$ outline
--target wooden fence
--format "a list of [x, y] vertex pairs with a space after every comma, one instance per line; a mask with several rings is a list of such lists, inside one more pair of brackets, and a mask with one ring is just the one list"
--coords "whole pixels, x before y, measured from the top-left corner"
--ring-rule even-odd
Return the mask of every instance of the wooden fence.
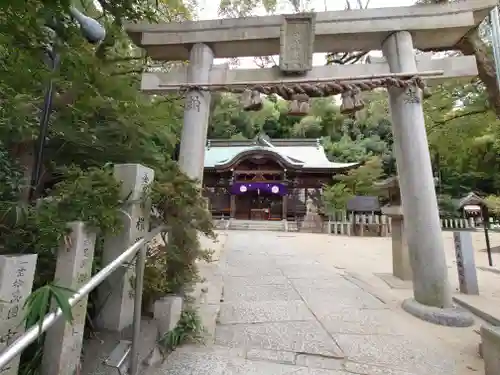
[[369, 214], [349, 214], [346, 212], [337, 212], [328, 219], [327, 226], [327, 233], [335, 235], [376, 236], [386, 236], [391, 234], [391, 218], [385, 215]]

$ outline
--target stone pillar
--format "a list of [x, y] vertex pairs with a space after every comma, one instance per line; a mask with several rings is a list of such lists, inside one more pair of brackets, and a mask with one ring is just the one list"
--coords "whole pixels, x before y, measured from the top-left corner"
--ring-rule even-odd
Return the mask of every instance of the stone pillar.
[[[74, 322], [70, 323], [61, 318], [46, 334], [41, 372], [42, 375], [72, 375], [79, 372], [80, 358], [85, 324], [87, 305], [87, 298], [85, 298], [72, 308]], [[56, 268], [54, 280], [61, 286], [76, 291], [84, 285], [91, 277], [96, 237], [96, 233], [88, 230], [83, 222], [69, 223], [70, 234], [67, 240], [62, 242], [58, 251]]]
[[[208, 125], [210, 110], [210, 102], [211, 96], [210, 92], [204, 91], [192, 90], [186, 94], [184, 117], [179, 157], [179, 168], [192, 179], [196, 179], [202, 182], [204, 165], [204, 156]], [[190, 53], [190, 61], [188, 69], [188, 81], [195, 83], [208, 83], [214, 57], [213, 52], [207, 45], [198, 43], [193, 46]]]
[[[438, 324], [455, 325], [462, 325], [454, 309], [448, 317], [443, 309], [452, 308], [452, 303], [438, 209], [424, 120], [421, 90], [414, 86], [404, 89], [392, 87], [388, 91], [393, 126], [394, 148], [396, 158], [406, 231], [412, 269], [414, 298], [403, 303], [403, 308], [411, 314]], [[383, 43], [382, 49], [392, 73], [417, 72], [416, 63], [411, 34], [405, 31], [392, 33]], [[436, 310], [429, 313], [429, 308]]]
[[[404, 226], [404, 220], [402, 214], [397, 215], [396, 213], [388, 214], [390, 213], [385, 213], [383, 208], [384, 214], [388, 215], [392, 220], [392, 231], [391, 235], [392, 243], [392, 261], [393, 275], [402, 280], [412, 280], [412, 272], [408, 247]], [[397, 209], [401, 210], [401, 207], [390, 207]]]
[[[139, 164], [117, 164], [114, 169], [114, 176], [117, 180], [122, 182], [121, 191], [122, 198], [126, 200], [123, 210], [123, 229], [119, 232], [105, 238], [103, 253], [103, 265], [105, 266], [115, 259], [134, 243], [143, 237], [149, 230], [150, 203], [144, 200], [145, 191], [154, 178], [154, 170]], [[134, 287], [131, 282], [135, 275], [135, 264], [127, 264], [122, 268], [117, 270], [98, 287], [99, 314], [96, 321], [98, 327], [114, 331], [120, 331], [132, 324], [134, 305]]]
[[[32, 291], [37, 258], [36, 254], [28, 255], [0, 255], [0, 353], [8, 346], [10, 345], [25, 331], [23, 322], [25, 314], [23, 309], [25, 301]], [[1, 375], [18, 375], [19, 361], [19, 356], [0, 370]]]
[[389, 204], [381, 208], [382, 214], [384, 215], [381, 219], [383, 236], [387, 235], [389, 223], [385, 219], [390, 222], [394, 223], [394, 227], [391, 231], [392, 247], [392, 262], [393, 276], [403, 280], [412, 280], [412, 273], [409, 253], [405, 230], [404, 218], [401, 205], [401, 196], [398, 176], [395, 176], [374, 184], [375, 188], [384, 192], [389, 199]]

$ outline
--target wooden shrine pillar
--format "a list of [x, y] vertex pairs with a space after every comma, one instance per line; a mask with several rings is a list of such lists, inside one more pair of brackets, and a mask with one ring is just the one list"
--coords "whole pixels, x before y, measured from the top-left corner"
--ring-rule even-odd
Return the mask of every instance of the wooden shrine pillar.
[[230, 196], [230, 218], [234, 218], [235, 217], [236, 209], [236, 195], [232, 194]]
[[282, 198], [282, 219], [285, 220], [287, 219], [288, 207], [288, 196], [286, 193]]

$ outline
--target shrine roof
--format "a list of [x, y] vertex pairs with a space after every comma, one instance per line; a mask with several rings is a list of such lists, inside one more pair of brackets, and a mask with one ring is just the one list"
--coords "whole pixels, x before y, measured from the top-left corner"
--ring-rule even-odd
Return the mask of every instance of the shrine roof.
[[474, 205], [478, 206], [482, 206], [486, 204], [485, 203], [484, 201], [480, 196], [473, 192], [470, 192], [469, 194], [456, 202], [459, 209], [463, 209], [466, 206], [470, 206], [468, 205], [474, 206]]
[[329, 161], [319, 140], [313, 139], [264, 139], [259, 137], [253, 140], [208, 140], [205, 150], [205, 168], [216, 168], [219, 166], [230, 164], [232, 161], [236, 161], [243, 153], [263, 152], [275, 154], [279, 158], [283, 160], [292, 167], [299, 169], [322, 170], [326, 169], [333, 170], [338, 170], [347, 169], [359, 165], [359, 163], [338, 163]]

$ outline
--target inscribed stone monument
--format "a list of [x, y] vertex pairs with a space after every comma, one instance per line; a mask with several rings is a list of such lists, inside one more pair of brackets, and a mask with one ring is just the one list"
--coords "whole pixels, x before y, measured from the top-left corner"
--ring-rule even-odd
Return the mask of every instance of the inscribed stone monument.
[[[44, 350], [41, 373], [43, 375], [72, 375], [78, 372], [84, 331], [87, 307], [87, 298], [84, 298], [72, 308], [73, 322], [69, 323], [61, 319], [47, 332], [44, 345]], [[88, 230], [83, 222], [75, 222], [68, 225], [71, 231], [67, 240], [62, 242], [58, 252], [55, 279], [59, 285], [76, 291], [82, 287], [91, 277], [96, 237], [96, 233]]]
[[461, 293], [478, 295], [479, 293], [478, 283], [475, 263], [474, 258], [474, 249], [470, 232], [462, 231], [453, 233], [454, 243], [456, 258], [457, 270], [459, 282], [459, 288]]
[[[37, 254], [30, 254], [28, 255], [0, 255], [0, 262], [0, 352], [10, 345], [25, 331], [22, 323], [25, 315], [23, 308], [25, 302], [32, 290], [37, 258]], [[17, 375], [19, 366], [19, 356], [10, 362], [7, 366], [0, 370], [1, 375]]]
[[[126, 249], [139, 240], [149, 231], [149, 219], [151, 208], [151, 204], [145, 197], [148, 187], [154, 178], [154, 170], [138, 164], [115, 164], [114, 176], [117, 180], [122, 182], [121, 191], [122, 198], [126, 200], [122, 213], [123, 229], [118, 233], [105, 239], [103, 254], [103, 265], [108, 264], [122, 254]], [[114, 272], [98, 289], [98, 296], [103, 306], [97, 319], [98, 326], [113, 331], [120, 331], [131, 324], [133, 319], [134, 291], [131, 281], [135, 276], [134, 264], [128, 264]]]

